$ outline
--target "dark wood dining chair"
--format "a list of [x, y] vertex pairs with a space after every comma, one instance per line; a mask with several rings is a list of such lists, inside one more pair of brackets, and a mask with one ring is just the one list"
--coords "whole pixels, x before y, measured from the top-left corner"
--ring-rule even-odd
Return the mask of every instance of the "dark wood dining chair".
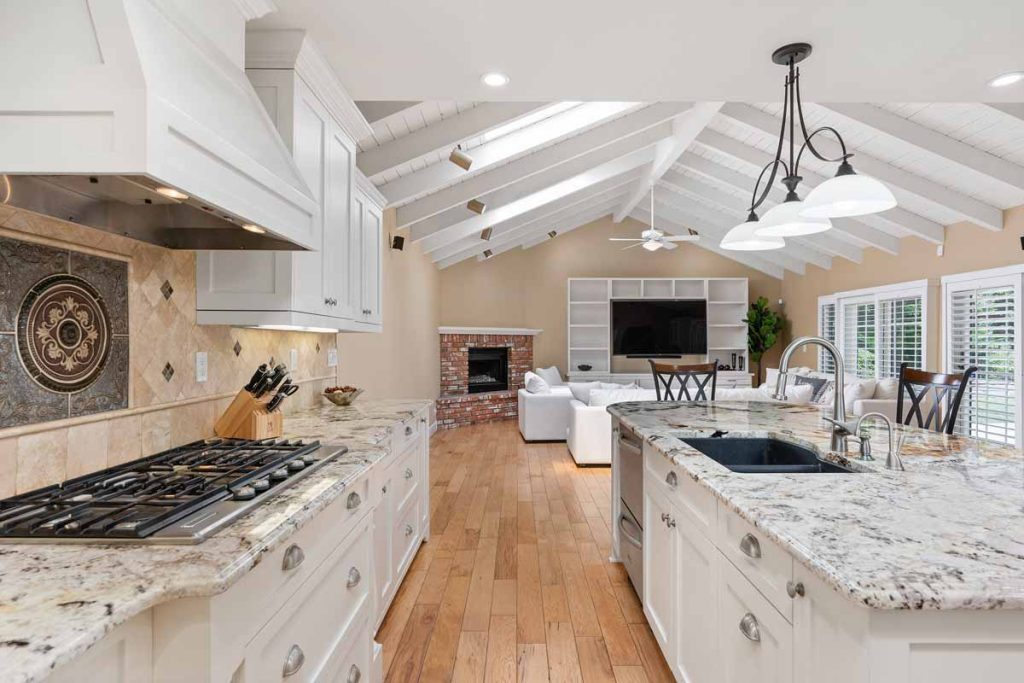
[[674, 401], [699, 401], [714, 400], [716, 387], [718, 362], [716, 358], [714, 362], [690, 365], [659, 363], [649, 360], [653, 374], [657, 400]]
[[[941, 374], [908, 367], [908, 363], [902, 363], [900, 367], [898, 395], [897, 400], [897, 421], [902, 424], [915, 426], [911, 421], [916, 419], [916, 427], [949, 434], [953, 433], [962, 398], [977, 367], [973, 366], [958, 374]], [[905, 413], [904, 401], [909, 400], [909, 405]], [[927, 415], [922, 411], [927, 406]]]

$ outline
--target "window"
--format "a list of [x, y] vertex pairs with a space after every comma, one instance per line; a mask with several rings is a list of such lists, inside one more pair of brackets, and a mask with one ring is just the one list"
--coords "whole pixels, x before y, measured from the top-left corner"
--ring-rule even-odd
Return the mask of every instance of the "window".
[[[820, 336], [837, 344], [843, 356], [845, 372], [859, 377], [879, 379], [897, 377], [901, 363], [905, 362], [913, 367], [926, 368], [926, 315], [928, 282], [923, 280], [875, 288], [840, 293], [818, 298], [818, 327]], [[825, 351], [819, 351], [819, 366], [820, 371], [830, 372], [834, 369], [831, 358]]]
[[1020, 408], [1018, 323], [1021, 274], [1017, 273], [990, 277], [977, 277], [973, 274], [944, 278], [944, 305], [946, 368], [952, 372], [960, 372], [973, 365], [978, 369], [963, 399], [956, 425], [956, 432], [973, 437], [1013, 445], [1018, 444], [1020, 432]]

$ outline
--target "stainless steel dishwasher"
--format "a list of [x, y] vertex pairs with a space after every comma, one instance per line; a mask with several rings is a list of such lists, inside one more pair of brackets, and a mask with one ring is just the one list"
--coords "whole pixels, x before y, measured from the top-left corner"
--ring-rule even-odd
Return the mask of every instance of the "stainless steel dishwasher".
[[642, 550], [644, 498], [643, 490], [644, 470], [641, 440], [627, 428], [619, 427], [617, 439], [617, 447], [619, 462], [619, 479], [621, 510], [618, 522], [621, 541], [619, 551], [624, 565], [638, 595], [643, 597], [643, 548]]

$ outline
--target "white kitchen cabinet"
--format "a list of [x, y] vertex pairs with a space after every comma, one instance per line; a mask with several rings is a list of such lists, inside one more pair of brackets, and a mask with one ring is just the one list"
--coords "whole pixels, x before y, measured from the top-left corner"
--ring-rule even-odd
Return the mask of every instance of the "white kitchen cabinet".
[[150, 612], [145, 612], [116, 627], [97, 644], [80, 657], [65, 665], [59, 667], [46, 679], [51, 683], [77, 683], [81, 681], [93, 681], [105, 683], [147, 683], [153, 680], [152, 669], [152, 616]]
[[677, 568], [676, 591], [676, 625], [674, 649], [675, 656], [670, 665], [680, 679], [692, 683], [714, 682], [717, 678], [719, 661], [716, 655], [718, 610], [717, 597], [719, 578], [719, 558], [717, 549], [685, 511], [680, 510], [677, 516], [676, 560]]
[[379, 626], [385, 615], [386, 609], [396, 588], [394, 567], [390, 537], [394, 522], [396, 490], [393, 484], [394, 466], [389, 466], [375, 479], [373, 485], [377, 487], [380, 496], [372, 516], [372, 531], [374, 538], [374, 604], [373, 625], [375, 630]]
[[644, 592], [643, 607], [653, 633], [668, 661], [673, 661], [675, 654], [676, 589], [678, 581], [677, 552], [677, 523], [674, 518], [679, 515], [657, 487], [651, 485], [651, 479], [648, 475], [645, 482], [644, 502], [643, 579]]
[[723, 559], [718, 594], [718, 681], [725, 683], [789, 683], [792, 679], [793, 654], [792, 627], [739, 571], [729, 562]]
[[382, 285], [381, 281], [383, 249], [383, 209], [380, 203], [367, 187], [368, 183], [358, 182], [352, 204], [352, 245], [349, 293], [353, 320], [378, 327], [382, 321]]

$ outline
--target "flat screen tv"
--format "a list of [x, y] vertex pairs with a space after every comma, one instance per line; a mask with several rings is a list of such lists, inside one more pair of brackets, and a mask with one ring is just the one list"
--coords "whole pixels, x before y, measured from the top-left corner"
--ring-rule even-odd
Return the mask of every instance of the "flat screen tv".
[[612, 300], [612, 337], [613, 355], [652, 357], [680, 356], [686, 354], [707, 354], [707, 305], [705, 300]]

